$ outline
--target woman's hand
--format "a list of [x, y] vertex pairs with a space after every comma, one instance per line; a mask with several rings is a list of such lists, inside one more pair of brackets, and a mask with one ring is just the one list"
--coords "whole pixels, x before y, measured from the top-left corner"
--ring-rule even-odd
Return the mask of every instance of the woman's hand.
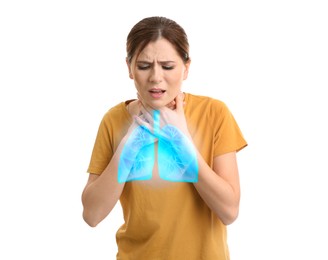
[[186, 119], [184, 114], [184, 110], [183, 93], [180, 93], [176, 98], [165, 107], [155, 110], [146, 106], [141, 99], [139, 95], [138, 96], [140, 103], [140, 110], [141, 114], [139, 117], [135, 117], [136, 122], [140, 125], [144, 126], [151, 132], [155, 134], [160, 134], [155, 130], [158, 128], [162, 128], [167, 125], [173, 126], [177, 128], [184, 134], [189, 137], [189, 132], [187, 126]]

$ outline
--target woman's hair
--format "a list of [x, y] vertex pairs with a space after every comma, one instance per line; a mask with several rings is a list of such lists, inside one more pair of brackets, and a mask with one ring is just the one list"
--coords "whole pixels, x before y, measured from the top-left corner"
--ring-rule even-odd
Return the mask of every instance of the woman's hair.
[[138, 57], [141, 52], [148, 44], [148, 43], [153, 42], [161, 38], [168, 40], [175, 48], [179, 55], [185, 63], [189, 60], [189, 45], [188, 41], [187, 36], [183, 28], [174, 21], [164, 17], [155, 16], [143, 19], [134, 25], [127, 37], [126, 49], [127, 51], [127, 60], [130, 64], [134, 56]]

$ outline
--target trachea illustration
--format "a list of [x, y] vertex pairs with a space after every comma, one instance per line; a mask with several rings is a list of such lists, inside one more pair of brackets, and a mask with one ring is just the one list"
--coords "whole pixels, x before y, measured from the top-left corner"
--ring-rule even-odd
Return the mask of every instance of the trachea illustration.
[[166, 125], [160, 130], [160, 112], [155, 110], [153, 114], [154, 122], [154, 133], [145, 127], [141, 126], [137, 127], [130, 136], [124, 147], [120, 157], [118, 173], [118, 182], [120, 183], [139, 180], [148, 180], [152, 178], [152, 172], [155, 161], [155, 141], [158, 140], [158, 164], [159, 176], [165, 180], [175, 182], [198, 182], [198, 170], [197, 155], [194, 147], [189, 139], [177, 128], [171, 125]]

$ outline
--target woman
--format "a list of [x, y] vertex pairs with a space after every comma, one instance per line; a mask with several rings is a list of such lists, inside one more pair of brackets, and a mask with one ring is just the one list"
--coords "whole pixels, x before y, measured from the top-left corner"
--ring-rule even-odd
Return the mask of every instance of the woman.
[[[93, 227], [103, 220], [110, 212], [119, 199], [121, 203], [125, 222], [119, 229], [116, 235], [118, 248], [117, 259], [172, 259], [205, 260], [218, 259], [230, 259], [227, 243], [226, 226], [230, 224], [237, 218], [240, 198], [240, 187], [236, 153], [247, 145], [235, 120], [224, 103], [209, 97], [193, 95], [181, 91], [183, 81], [187, 79], [190, 64], [188, 40], [184, 30], [175, 21], [162, 17], [150, 17], [142, 20], [133, 27], [127, 38], [127, 64], [130, 77], [134, 82], [138, 95], [138, 99], [125, 101], [110, 109], [104, 116], [99, 128], [88, 170], [90, 175], [82, 196], [84, 220]], [[190, 165], [186, 158], [190, 158], [194, 166], [184, 173], [169, 171], [167, 166], [177, 157], [185, 165]], [[171, 127], [179, 136], [174, 142], [166, 128]], [[167, 144], [173, 149], [167, 151]], [[189, 181], [187, 174], [193, 176]]]

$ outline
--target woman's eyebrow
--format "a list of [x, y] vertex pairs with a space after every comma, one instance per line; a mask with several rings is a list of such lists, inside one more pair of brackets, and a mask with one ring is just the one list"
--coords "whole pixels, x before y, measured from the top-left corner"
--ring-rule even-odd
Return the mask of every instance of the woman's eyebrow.
[[140, 60], [138, 61], [137, 62], [137, 63], [141, 63], [152, 64], [152, 62]]
[[159, 61], [160, 64], [166, 64], [175, 63], [175, 61], [167, 60], [169, 61]]
[[[158, 63], [162, 65], [165, 64], [175, 63], [175, 61], [167, 60], [169, 61], [158, 61]], [[153, 64], [153, 62], [141, 60], [140, 60], [136, 62], [138, 63], [149, 64]]]

